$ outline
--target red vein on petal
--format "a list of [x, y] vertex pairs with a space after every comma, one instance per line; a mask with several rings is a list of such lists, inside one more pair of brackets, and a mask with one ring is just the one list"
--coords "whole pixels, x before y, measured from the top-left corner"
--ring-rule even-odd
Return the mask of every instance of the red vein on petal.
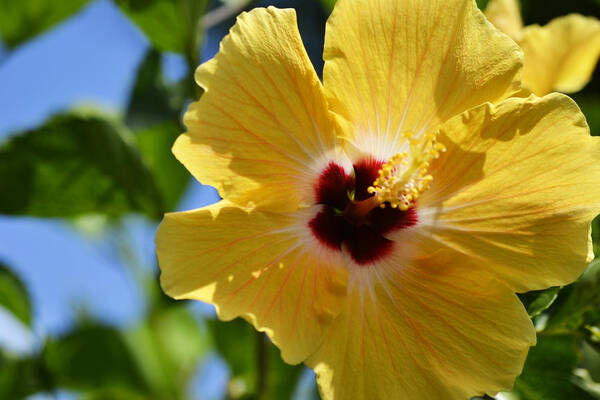
[[[270, 247], [283, 243], [294, 239], [286, 237], [277, 242], [271, 242], [263, 244], [258, 248], [249, 253], [243, 255], [213, 274], [208, 279], [212, 280], [216, 278], [221, 275], [233, 266], [234, 266], [242, 260], [246, 259], [249, 256], [260, 252], [264, 249]], [[221, 250], [226, 247], [220, 248], [222, 247], [216, 247], [218, 248], [210, 249], [209, 253], [215, 250]], [[254, 239], [259, 237], [263, 235], [258, 235], [253, 238], [245, 238], [246, 240], [250, 239]], [[207, 253], [207, 252], [202, 252], [204, 253], [199, 253], [199, 255]], [[292, 248], [297, 247], [296, 245]]]
[[[449, 297], [443, 295], [426, 285], [422, 284], [416, 280], [409, 278], [407, 274], [402, 271], [397, 271], [404, 279], [421, 290], [428, 292], [433, 295], [443, 300], [448, 303], [452, 304], [458, 308], [479, 318], [492, 326], [497, 328], [495, 321], [486, 317], [475, 311], [457, 302]], [[461, 292], [464, 290], [460, 290]]]
[[[477, 345], [466, 335], [455, 327], [454, 325], [450, 323], [434, 309], [419, 299], [417, 295], [398, 284], [393, 280], [390, 282], [398, 289], [406, 294], [415, 302], [421, 305], [424, 309], [428, 310], [431, 315], [447, 326], [470, 345], [479, 351], [479, 353], [491, 363], [500, 369], [500, 364], [490, 357]], [[435, 334], [433, 330], [428, 330], [431, 335], [436, 337], [440, 341], [445, 342], [452, 348], [459, 350], [452, 342], [450, 342]]]
[[291, 248], [287, 249], [283, 252], [271, 260], [262, 268], [258, 272], [257, 276], [251, 274], [250, 278], [239, 287], [230, 294], [230, 296], [239, 294], [242, 290], [246, 289], [249, 285], [257, 280], [257, 279], [266, 274], [266, 278], [264, 281], [263, 285], [253, 300], [249, 305], [249, 308], [254, 306], [256, 301], [262, 290], [266, 284], [273, 273], [268, 273], [273, 265], [297, 249], [300, 246], [298, 245]]
[[292, 320], [292, 324], [289, 332], [288, 337], [296, 331], [296, 326], [299, 313], [300, 305], [302, 298], [302, 293], [303, 295], [307, 275], [310, 268], [311, 263], [307, 261], [307, 264], [304, 269], [304, 273], [302, 279], [299, 292], [297, 298], [296, 304], [294, 310]]
[[276, 301], [281, 298], [281, 295], [290, 278], [292, 273], [293, 273], [300, 261], [300, 258], [304, 256], [305, 252], [300, 251], [292, 265], [287, 267], [288, 271], [282, 283], [277, 291], [275, 295], [267, 307], [263, 314], [263, 317], [266, 318], [270, 313]]

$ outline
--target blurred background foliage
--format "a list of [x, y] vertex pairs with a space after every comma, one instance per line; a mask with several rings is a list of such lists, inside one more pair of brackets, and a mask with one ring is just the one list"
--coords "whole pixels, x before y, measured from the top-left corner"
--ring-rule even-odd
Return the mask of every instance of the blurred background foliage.
[[[336, 0], [293, 1], [201, 0], [113, 0], [112, 4], [148, 39], [147, 51], [140, 63], [126, 105], [115, 113], [91, 104], [58, 110], [44, 122], [0, 137], [0, 212], [4, 219], [45, 218], [65, 225], [84, 238], [109, 238], [125, 272], [132, 277], [145, 305], [141, 316], [125, 323], [114, 323], [98, 317], [83, 305], [73, 304], [76, 320], [56, 334], [35, 323], [40, 305], [15, 268], [0, 262], [0, 306], [9, 317], [0, 320], [0, 334], [33, 336], [30, 347], [21, 351], [0, 341], [0, 399], [154, 399], [158, 400], [209, 399], [319, 399], [311, 372], [302, 366], [288, 366], [281, 361], [278, 350], [241, 319], [226, 324], [215, 319], [213, 310], [170, 300], [159, 289], [155, 262], [140, 260], [138, 247], [153, 246], [130, 239], [129, 216], [138, 215], [154, 228], [164, 213], [185, 207], [198, 207], [219, 198], [185, 201], [192, 180], [170, 152], [170, 146], [182, 130], [181, 115], [187, 104], [201, 95], [201, 90], [194, 84], [192, 70], [207, 57], [200, 53], [209, 41], [214, 48], [240, 11], [257, 6], [297, 7], [302, 35], [317, 72], [322, 70], [321, 54], [325, 21]], [[531, 350], [524, 370], [513, 391], [502, 395], [504, 399], [538, 400], [600, 400], [600, 262], [593, 262], [583, 277], [573, 285], [520, 295], [538, 330], [538, 345]], [[12, 55], [92, 5], [90, 0], [0, 0], [0, 35], [4, 49], [0, 57], [0, 87], [4, 87], [2, 64]], [[544, 24], [553, 18], [575, 12], [600, 17], [600, 1], [523, 0], [523, 16], [526, 24]], [[600, 135], [600, 71], [597, 67], [593, 81], [574, 97], [587, 117], [593, 134]], [[177, 60], [184, 68], [180, 79], [166, 79], [163, 69], [165, 57]], [[208, 390], [193, 390], [198, 371], [208, 368]], [[210, 363], [221, 365], [227, 371], [225, 380], [211, 376]], [[596, 219], [593, 236], [596, 255], [600, 249], [600, 230]], [[11, 232], [0, 232], [0, 250], [5, 240]], [[66, 277], [55, 276], [47, 284], [52, 285]], [[53, 270], [52, 264], [35, 267]], [[487, 1], [476, 2], [483, 9]]]

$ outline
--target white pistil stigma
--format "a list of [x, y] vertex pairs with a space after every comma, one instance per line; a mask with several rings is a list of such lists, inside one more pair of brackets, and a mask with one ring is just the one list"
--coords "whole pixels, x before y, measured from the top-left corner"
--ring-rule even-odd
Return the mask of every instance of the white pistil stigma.
[[392, 156], [382, 167], [379, 171], [379, 176], [368, 190], [369, 193], [374, 194], [383, 209], [388, 202], [390, 207], [405, 211], [412, 207], [421, 194], [428, 189], [433, 178], [428, 172], [431, 161], [438, 158], [446, 149], [442, 143], [437, 142], [437, 134], [428, 134], [416, 139], [410, 131], [404, 134], [410, 151], [403, 151]]

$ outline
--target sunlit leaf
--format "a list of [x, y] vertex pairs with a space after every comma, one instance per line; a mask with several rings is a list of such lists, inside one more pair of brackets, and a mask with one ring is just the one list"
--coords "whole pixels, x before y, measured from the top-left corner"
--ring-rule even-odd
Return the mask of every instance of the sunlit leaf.
[[187, 37], [186, 26], [182, 23], [177, 3], [175, 0], [116, 0], [116, 2], [123, 10], [138, 26], [148, 37], [154, 46], [161, 51], [169, 51], [183, 53], [187, 50], [186, 44], [189, 40]]
[[0, 262], [0, 306], [11, 312], [16, 318], [29, 327], [32, 321], [31, 310], [31, 305], [28, 292], [24, 284], [16, 274], [5, 265]]
[[0, 0], [0, 34], [3, 42], [7, 47], [12, 48], [28, 40], [45, 31], [54, 25], [77, 12], [77, 11], [90, 0], [70, 0], [66, 1], [48, 0]]
[[81, 326], [57, 340], [50, 339], [44, 348], [42, 356], [47, 369], [58, 387], [72, 388], [78, 390], [84, 390], [119, 389], [142, 393], [147, 393], [148, 387], [137, 367], [135, 360], [120, 332], [110, 327], [98, 325]]
[[209, 349], [207, 334], [201, 325], [190, 313], [184, 305], [182, 304], [154, 311], [147, 320], [125, 335], [129, 347], [133, 350], [136, 361], [144, 375], [146, 381], [150, 383], [153, 392], [164, 398], [175, 399], [184, 397], [187, 383], [192, 376], [199, 362]]
[[117, 216], [131, 212], [139, 212], [154, 217], [159, 217], [164, 209], [161, 197], [151, 174], [136, 149], [123, 139], [122, 128], [105, 119], [72, 115], [62, 115], [54, 118], [39, 128], [14, 136], [0, 148], [0, 191], [5, 194], [0, 197], [0, 213], [15, 215], [29, 215], [47, 217], [70, 217], [90, 213], [104, 213], [111, 216]]
[[161, 51], [167, 51], [187, 54], [194, 51], [198, 51], [199, 37], [202, 33], [199, 29], [200, 18], [205, 11], [208, 2], [204, 0], [114, 0], [147, 36], [155, 47]]
[[190, 375], [196, 367], [200, 358], [206, 354], [209, 346], [209, 340], [206, 330], [184, 305], [186, 304], [181, 304], [152, 316], [150, 322], [159, 342], [168, 352], [168, 356], [171, 360], [172, 364], [177, 367], [180, 373], [179, 380], [182, 383], [192, 376]]
[[574, 383], [576, 379], [574, 371], [580, 359], [577, 347], [577, 337], [573, 335], [540, 335], [537, 345], [530, 350], [522, 375], [516, 381], [513, 391], [519, 400], [563, 400], [567, 399], [588, 400], [595, 399], [592, 395]]
[[[270, 399], [289, 399], [295, 388], [303, 369], [301, 365], [292, 366], [284, 363], [281, 358], [279, 350], [264, 337], [257, 333], [248, 323], [239, 318], [229, 322], [223, 322], [216, 320], [210, 320], [209, 324], [217, 350], [227, 363], [231, 370], [232, 376], [229, 389], [229, 396], [233, 398], [252, 399], [256, 395], [258, 376], [260, 369], [265, 369], [266, 384], [265, 391], [261, 398]], [[266, 357], [260, 361], [258, 352], [259, 344], [262, 340], [266, 341]]]
[[559, 287], [551, 287], [550, 289], [528, 292], [524, 294], [520, 294], [519, 297], [526, 308], [530, 316], [533, 317], [538, 315], [551, 306], [556, 299], [561, 288]]

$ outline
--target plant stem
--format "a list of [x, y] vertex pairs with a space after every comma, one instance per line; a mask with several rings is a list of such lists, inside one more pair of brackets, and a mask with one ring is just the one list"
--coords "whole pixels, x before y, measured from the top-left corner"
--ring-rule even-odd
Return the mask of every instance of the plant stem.
[[257, 348], [256, 358], [257, 364], [256, 387], [256, 394], [258, 399], [266, 398], [267, 390], [268, 366], [268, 344], [266, 334], [256, 331]]
[[238, 14], [239, 13], [257, 1], [247, 1], [241, 1], [237, 4], [226, 4], [215, 9], [205, 14], [202, 20], [202, 25], [205, 30], [209, 29]]
[[205, 30], [202, 22], [209, 4], [208, 0], [180, 0], [179, 3], [181, 14], [189, 17], [185, 21], [187, 24], [187, 31], [185, 59], [189, 70], [188, 89], [188, 96], [196, 100], [199, 99], [203, 92], [201, 88], [195, 83], [194, 72], [200, 63], [201, 59], [201, 50], [205, 37]]

